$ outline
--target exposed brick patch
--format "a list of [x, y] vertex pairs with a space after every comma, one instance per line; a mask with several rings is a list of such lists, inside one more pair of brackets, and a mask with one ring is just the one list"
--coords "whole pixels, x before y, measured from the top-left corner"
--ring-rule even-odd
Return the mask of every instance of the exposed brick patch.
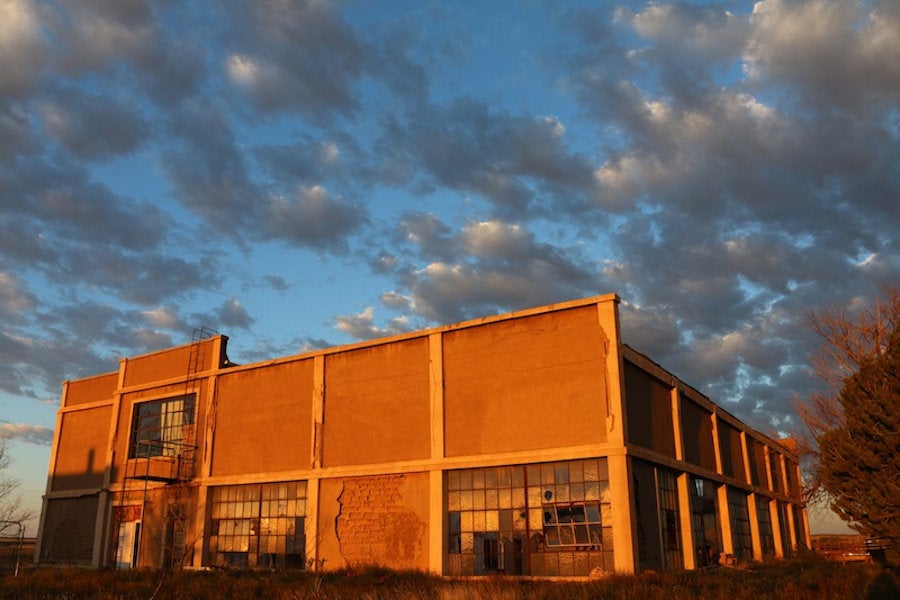
[[337, 537], [341, 554], [349, 565], [378, 564], [395, 568], [415, 568], [417, 564], [416, 557], [421, 555], [425, 546], [423, 538], [428, 526], [405, 503], [400, 490], [405, 478], [403, 474], [352, 478], [345, 480], [338, 501], [340, 508], [335, 524]]

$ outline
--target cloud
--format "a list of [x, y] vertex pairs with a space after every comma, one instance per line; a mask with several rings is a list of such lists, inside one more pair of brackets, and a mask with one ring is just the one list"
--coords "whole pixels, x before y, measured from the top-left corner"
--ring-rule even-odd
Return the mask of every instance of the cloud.
[[99, 94], [61, 89], [52, 100], [47, 100], [40, 109], [44, 126], [72, 155], [88, 160], [106, 158], [135, 151], [149, 134], [149, 128], [137, 103], [129, 99], [119, 99]]
[[290, 198], [277, 196], [270, 199], [266, 224], [268, 235], [292, 244], [320, 249], [335, 249], [341, 247], [348, 236], [356, 231], [366, 222], [366, 212], [364, 208], [330, 196], [322, 186], [300, 187]]
[[264, 111], [298, 111], [324, 119], [334, 113], [347, 113], [357, 110], [358, 104], [353, 88], [357, 80], [363, 74], [366, 61], [366, 47], [339, 16], [331, 4], [310, 0], [286, 3], [273, 0], [239, 2], [228, 8], [232, 13], [230, 21], [235, 30], [228, 40], [230, 47], [224, 67], [231, 82], [243, 93], [256, 109]]
[[900, 88], [900, 67], [895, 60], [884, 59], [900, 54], [900, 12], [894, 2], [875, 2], [868, 4], [842, 2], [834, 0], [815, 0], [799, 3], [780, 0], [766, 0], [755, 4], [750, 21], [751, 32], [744, 58], [747, 71], [752, 80], [769, 84], [776, 83], [795, 90], [809, 103], [816, 107], [835, 105], [853, 109], [866, 102], [891, 102]]
[[9, 273], [0, 271], [0, 317], [8, 321], [17, 321], [22, 319], [25, 312], [37, 305], [37, 298], [26, 290], [23, 283], [17, 278]]
[[4, 422], [0, 424], [0, 439], [7, 440], [19, 440], [26, 443], [48, 446], [52, 444], [53, 438], [53, 430], [49, 428], [41, 426], [28, 425], [24, 423], [14, 423]]
[[410, 330], [406, 318], [402, 316], [390, 319], [383, 328], [375, 324], [374, 307], [366, 307], [362, 312], [350, 315], [340, 315], [335, 318], [335, 329], [355, 339], [364, 340], [400, 334]]
[[49, 49], [40, 31], [40, 22], [38, 5], [30, 0], [6, 0], [0, 6], [0, 97], [13, 98], [25, 96], [34, 89], [42, 73], [49, 56]]
[[255, 320], [250, 315], [247, 311], [236, 298], [230, 298], [220, 306], [217, 312], [217, 317], [218, 321], [223, 326], [248, 330], [252, 325]]

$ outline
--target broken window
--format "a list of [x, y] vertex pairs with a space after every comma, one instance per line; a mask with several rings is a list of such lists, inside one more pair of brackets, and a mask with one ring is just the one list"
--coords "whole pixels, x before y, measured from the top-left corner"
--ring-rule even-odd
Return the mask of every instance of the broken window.
[[195, 408], [195, 396], [190, 394], [173, 398], [142, 402], [134, 405], [131, 432], [131, 442], [129, 448], [128, 458], [166, 456], [178, 456], [183, 453], [185, 441], [190, 438], [194, 430]]
[[475, 575], [491, 573], [546, 575], [588, 575], [592, 569], [613, 570], [608, 478], [605, 459], [587, 460], [451, 471], [447, 473], [449, 537], [449, 575]]
[[208, 564], [212, 566], [242, 568], [305, 568], [305, 545], [306, 481], [214, 487], [211, 494], [208, 541]]

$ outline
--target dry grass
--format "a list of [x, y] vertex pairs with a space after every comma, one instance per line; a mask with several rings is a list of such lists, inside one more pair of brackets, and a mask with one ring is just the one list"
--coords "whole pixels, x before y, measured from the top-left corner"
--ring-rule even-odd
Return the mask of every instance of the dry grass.
[[26, 570], [17, 578], [5, 574], [0, 577], [0, 598], [69, 600], [156, 599], [162, 600], [270, 598], [280, 600], [320, 599], [337, 600], [364, 600], [387, 599], [410, 600], [586, 600], [590, 599], [633, 600], [645, 599], [692, 600], [699, 598], [707, 600], [875, 600], [900, 598], [900, 576], [876, 565], [831, 563], [815, 557], [755, 566], [749, 568], [627, 576], [619, 575], [598, 581], [560, 582], [491, 577], [474, 580], [447, 580], [416, 572], [398, 572], [377, 568], [329, 573], [205, 572], [160, 573], [147, 571], [118, 572], [63, 569]]

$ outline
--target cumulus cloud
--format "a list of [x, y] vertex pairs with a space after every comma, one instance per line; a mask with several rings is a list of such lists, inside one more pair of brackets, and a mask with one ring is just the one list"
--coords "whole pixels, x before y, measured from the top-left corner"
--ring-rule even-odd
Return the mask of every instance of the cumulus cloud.
[[49, 56], [49, 49], [40, 31], [40, 23], [37, 4], [30, 0], [8, 0], [0, 4], [0, 97], [13, 98], [22, 96], [33, 89]]
[[268, 207], [267, 229], [271, 236], [298, 245], [322, 249], [339, 247], [347, 236], [362, 226], [366, 218], [366, 210], [362, 207], [351, 204], [339, 198], [334, 198], [321, 186], [302, 187], [291, 197], [272, 197]]
[[400, 334], [410, 330], [406, 317], [401, 316], [390, 319], [384, 326], [380, 327], [375, 323], [374, 308], [370, 306], [359, 313], [348, 315], [340, 315], [335, 318], [335, 328], [355, 339], [365, 340], [392, 335]]
[[30, 425], [23, 423], [16, 423], [2, 422], [0, 425], [0, 439], [7, 440], [19, 440], [28, 443], [39, 445], [48, 446], [52, 444], [53, 438], [53, 430], [49, 428], [41, 426]]

